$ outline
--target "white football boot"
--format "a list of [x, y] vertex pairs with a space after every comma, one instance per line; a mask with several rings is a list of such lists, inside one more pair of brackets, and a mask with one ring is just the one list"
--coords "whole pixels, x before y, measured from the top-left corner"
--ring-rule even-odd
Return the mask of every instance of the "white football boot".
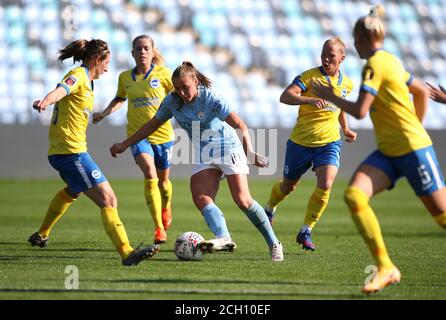
[[279, 241], [278, 243], [273, 245], [270, 250], [271, 260], [275, 262], [279, 262], [284, 260], [283, 247], [281, 243]]
[[202, 252], [211, 253], [213, 253], [219, 251], [227, 251], [231, 252], [237, 248], [236, 243], [229, 239], [219, 238], [213, 238], [215, 239], [205, 240], [201, 242], [200, 241], [199, 247]]

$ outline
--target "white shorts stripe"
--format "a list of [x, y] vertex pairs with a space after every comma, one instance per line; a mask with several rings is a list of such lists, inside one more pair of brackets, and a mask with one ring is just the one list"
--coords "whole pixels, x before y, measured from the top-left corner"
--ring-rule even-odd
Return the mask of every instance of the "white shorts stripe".
[[92, 185], [85, 170], [80, 161], [76, 160], [74, 162], [79, 172], [82, 177], [88, 188], [88, 189], [92, 188]]
[[438, 189], [440, 189], [444, 186], [440, 177], [440, 175], [437, 167], [434, 161], [430, 152], [428, 150], [426, 153], [426, 157], [428, 161], [434, 176]]

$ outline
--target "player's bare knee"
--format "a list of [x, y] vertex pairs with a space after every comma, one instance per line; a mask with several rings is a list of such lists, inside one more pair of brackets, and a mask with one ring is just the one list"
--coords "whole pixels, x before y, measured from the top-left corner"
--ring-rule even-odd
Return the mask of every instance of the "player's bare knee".
[[234, 200], [238, 207], [243, 211], [249, 209], [251, 205], [253, 200], [251, 197], [241, 196], [242, 197], [238, 197], [234, 198]]
[[147, 180], [158, 179], [158, 178], [157, 174], [155, 170], [150, 170], [150, 169], [148, 170], [143, 170], [144, 178]]
[[200, 210], [202, 210], [208, 204], [213, 202], [213, 199], [206, 195], [194, 195], [192, 196], [195, 206]]
[[117, 208], [117, 204], [118, 205], [116, 196], [113, 194], [106, 194], [104, 197], [103, 202], [104, 200], [104, 206], [108, 208]]
[[165, 189], [168, 185], [169, 180], [168, 179], [164, 180], [161, 180], [161, 178], [158, 182], [158, 187], [161, 189]]
[[281, 186], [281, 190], [283, 194], [287, 195], [291, 193], [296, 189], [297, 185], [298, 184], [284, 184]]
[[330, 190], [333, 184], [334, 180], [335, 179], [328, 179], [324, 181], [321, 181], [321, 182], [317, 184], [317, 187], [323, 190]]

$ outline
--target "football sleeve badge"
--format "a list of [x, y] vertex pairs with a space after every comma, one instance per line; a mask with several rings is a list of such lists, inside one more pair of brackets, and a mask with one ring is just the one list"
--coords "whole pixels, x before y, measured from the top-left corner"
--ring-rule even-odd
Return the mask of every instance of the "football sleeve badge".
[[75, 76], [71, 75], [69, 77], [64, 80], [64, 82], [67, 86], [71, 87], [75, 85], [78, 80]]

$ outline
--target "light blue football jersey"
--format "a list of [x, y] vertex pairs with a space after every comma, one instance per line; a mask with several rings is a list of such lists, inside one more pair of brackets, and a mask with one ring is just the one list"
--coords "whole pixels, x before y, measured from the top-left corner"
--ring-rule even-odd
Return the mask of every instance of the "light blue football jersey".
[[208, 88], [200, 86], [198, 90], [198, 95], [192, 103], [184, 103], [182, 99], [177, 95], [173, 93], [167, 95], [161, 104], [156, 114], [157, 119], [161, 121], [166, 121], [173, 117], [187, 133], [194, 146], [196, 159], [201, 163], [213, 162], [215, 160], [221, 159], [231, 153], [243, 151], [242, 145], [234, 129], [224, 121], [233, 110], [230, 107]]

